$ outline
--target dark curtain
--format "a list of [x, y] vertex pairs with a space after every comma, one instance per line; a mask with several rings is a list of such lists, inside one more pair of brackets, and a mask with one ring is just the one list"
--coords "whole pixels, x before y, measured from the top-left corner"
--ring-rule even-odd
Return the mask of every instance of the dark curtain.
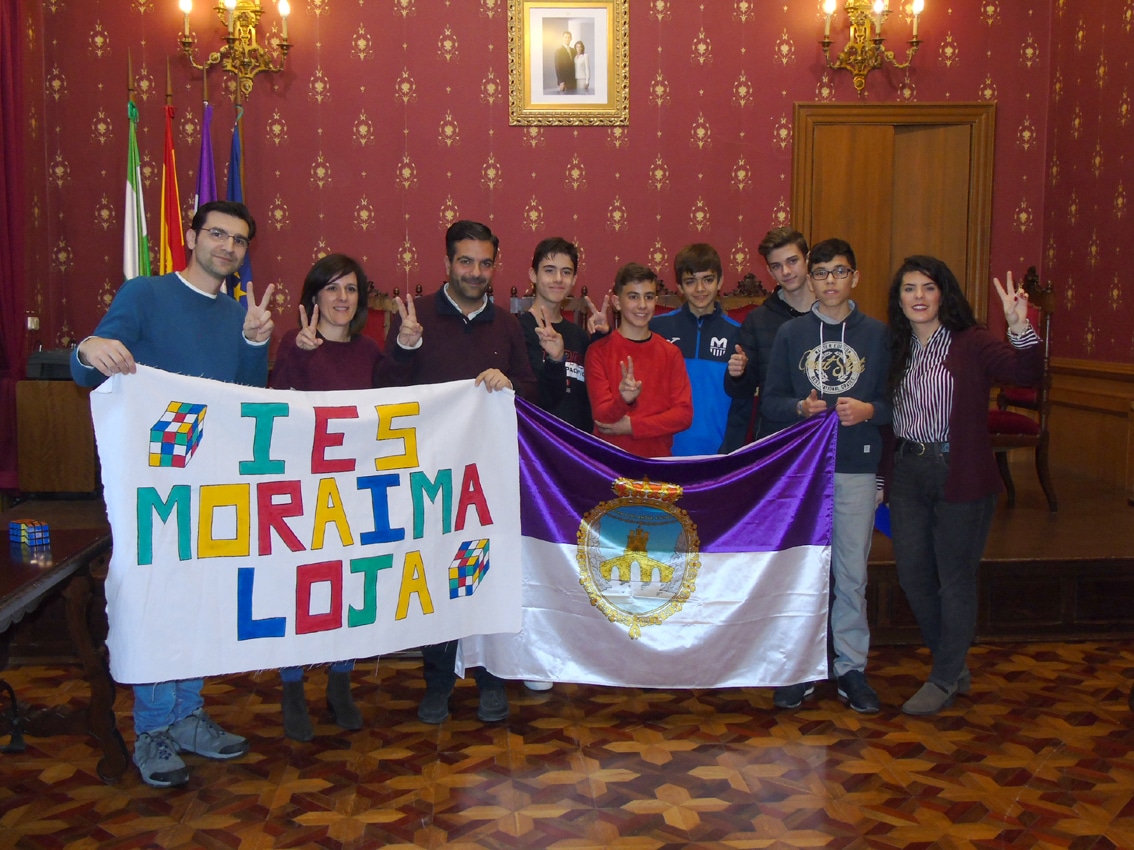
[[24, 372], [24, 265], [24, 224], [23, 137], [26, 120], [22, 99], [22, 51], [21, 3], [16, 0], [3, 0], [0, 4], [0, 489], [15, 489], [17, 484], [16, 407], [16, 384]]

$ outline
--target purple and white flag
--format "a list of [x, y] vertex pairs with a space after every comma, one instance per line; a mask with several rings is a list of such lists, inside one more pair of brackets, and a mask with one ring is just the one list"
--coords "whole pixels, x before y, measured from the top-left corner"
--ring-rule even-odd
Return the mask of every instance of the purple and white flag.
[[484, 666], [502, 678], [668, 688], [784, 685], [827, 677], [827, 627], [835, 446], [838, 421], [833, 414], [812, 418], [731, 455], [692, 459], [649, 460], [631, 456], [518, 399], [524, 620], [521, 633], [461, 639], [462, 667]]

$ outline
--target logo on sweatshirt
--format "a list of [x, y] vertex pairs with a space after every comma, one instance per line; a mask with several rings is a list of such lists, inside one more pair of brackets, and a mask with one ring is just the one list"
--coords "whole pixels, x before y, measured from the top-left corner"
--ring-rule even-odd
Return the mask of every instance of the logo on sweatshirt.
[[798, 367], [805, 372], [811, 385], [822, 394], [836, 395], [846, 392], [855, 386], [859, 376], [865, 371], [866, 363], [851, 346], [840, 340], [828, 340], [805, 352]]
[[723, 337], [718, 338], [710, 338], [710, 352], [715, 357], [722, 357], [727, 356], [727, 338]]

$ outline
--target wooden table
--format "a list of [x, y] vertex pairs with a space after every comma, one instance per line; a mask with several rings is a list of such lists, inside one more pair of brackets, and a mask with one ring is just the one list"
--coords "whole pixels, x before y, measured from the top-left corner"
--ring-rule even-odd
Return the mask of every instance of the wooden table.
[[[104, 755], [98, 764], [98, 774], [105, 782], [114, 782], [122, 776], [128, 764], [126, 747], [116, 725], [114, 710], [114, 688], [106, 661], [102, 639], [93, 635], [88, 614], [92, 595], [91, 565], [111, 551], [111, 536], [105, 523], [92, 522], [84, 528], [50, 527], [51, 549], [42, 555], [5, 544], [0, 549], [0, 636], [46, 600], [59, 593], [65, 600], [68, 632], [82, 662], [86, 680], [90, 687], [90, 700], [85, 716], [47, 711], [30, 711], [22, 723], [23, 731], [32, 736], [85, 733], [93, 735], [101, 744]], [[1, 529], [7, 535], [10, 520], [41, 519], [50, 522], [59, 503], [29, 501], [0, 514]], [[7, 638], [0, 637], [0, 667], [7, 664]]]

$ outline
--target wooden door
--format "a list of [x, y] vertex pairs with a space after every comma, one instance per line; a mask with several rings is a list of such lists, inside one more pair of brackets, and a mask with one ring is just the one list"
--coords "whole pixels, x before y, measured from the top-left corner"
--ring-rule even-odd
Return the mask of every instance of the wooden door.
[[939, 104], [898, 106], [797, 104], [795, 110], [795, 153], [793, 167], [793, 207], [795, 224], [812, 243], [835, 236], [847, 240], [855, 252], [861, 279], [854, 299], [865, 313], [885, 321], [888, 289], [893, 272], [909, 254], [929, 254], [943, 259], [957, 275], [979, 318], [985, 318], [987, 299], [995, 105]]

